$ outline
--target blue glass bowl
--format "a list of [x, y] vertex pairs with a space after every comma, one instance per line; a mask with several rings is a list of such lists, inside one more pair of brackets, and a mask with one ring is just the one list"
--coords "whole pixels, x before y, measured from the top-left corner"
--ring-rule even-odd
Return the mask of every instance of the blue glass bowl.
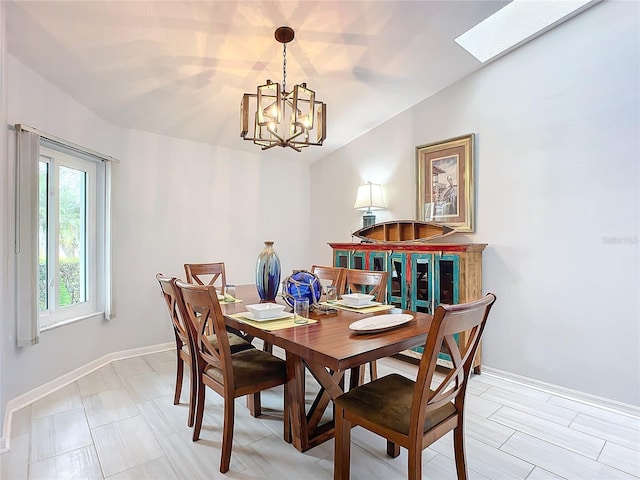
[[285, 301], [289, 306], [293, 307], [294, 301], [297, 300], [307, 298], [310, 305], [317, 303], [320, 299], [322, 292], [322, 286], [317, 276], [310, 272], [304, 271], [294, 271], [293, 274], [285, 279], [283, 297]]

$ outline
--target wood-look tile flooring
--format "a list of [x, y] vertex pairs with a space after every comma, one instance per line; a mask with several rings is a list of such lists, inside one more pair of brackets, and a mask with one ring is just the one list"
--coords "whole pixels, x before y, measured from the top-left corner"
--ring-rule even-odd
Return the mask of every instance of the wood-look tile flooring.
[[[187, 425], [186, 378], [181, 403], [175, 407], [172, 402], [175, 373], [175, 352], [169, 351], [114, 362], [14, 413], [12, 426], [11, 451], [0, 455], [1, 479], [216, 479], [331, 479], [333, 474], [333, 440], [302, 454], [282, 440], [282, 387], [263, 393], [263, 416], [258, 419], [249, 416], [243, 399], [237, 399], [234, 443], [230, 471], [225, 475], [219, 474], [222, 404], [218, 395], [209, 390], [201, 440], [194, 443]], [[602, 479], [640, 479], [640, 419], [598, 408], [484, 374], [471, 377], [467, 398], [466, 443], [470, 479]], [[386, 457], [384, 440], [358, 427], [352, 434], [352, 479], [406, 479], [406, 450], [396, 459]], [[452, 438], [450, 433], [423, 452], [424, 479], [455, 479]], [[386, 359], [379, 362], [379, 376], [396, 371], [415, 378], [416, 367], [398, 360]], [[311, 377], [308, 383], [312, 392], [315, 385]], [[308, 393], [307, 400], [311, 402], [314, 394]]]

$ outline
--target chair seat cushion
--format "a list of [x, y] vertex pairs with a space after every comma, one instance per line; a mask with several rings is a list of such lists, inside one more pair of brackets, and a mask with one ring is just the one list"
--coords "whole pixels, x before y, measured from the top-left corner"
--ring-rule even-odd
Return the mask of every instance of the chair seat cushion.
[[[247, 386], [274, 380], [281, 380], [283, 384], [286, 380], [285, 361], [261, 350], [254, 348], [238, 352], [232, 354], [233, 367], [235, 383], [235, 388], [238, 389]], [[218, 382], [223, 384], [223, 377], [221, 369], [210, 365], [204, 370], [206, 374]]]
[[[391, 374], [360, 386], [338, 397], [334, 403], [346, 410], [385, 428], [408, 435], [411, 411], [412, 398], [416, 382], [397, 374]], [[449, 403], [426, 415], [424, 428], [424, 432], [456, 413], [454, 405]]]

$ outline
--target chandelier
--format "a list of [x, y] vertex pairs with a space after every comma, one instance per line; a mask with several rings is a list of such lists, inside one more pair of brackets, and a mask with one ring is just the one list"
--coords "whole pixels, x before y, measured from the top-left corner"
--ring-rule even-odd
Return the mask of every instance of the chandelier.
[[[283, 45], [283, 76], [282, 87], [277, 83], [267, 80], [265, 85], [258, 86], [256, 94], [244, 93], [241, 104], [241, 137], [245, 140], [252, 141], [266, 150], [276, 146], [290, 147], [299, 152], [310, 145], [321, 146], [326, 137], [326, 104], [315, 100], [315, 92], [307, 88], [306, 83], [295, 85], [291, 91], [286, 91], [286, 45], [294, 39], [294, 30], [289, 27], [284, 26], [275, 29], [275, 39]], [[253, 135], [249, 134], [250, 120], [253, 124]]]

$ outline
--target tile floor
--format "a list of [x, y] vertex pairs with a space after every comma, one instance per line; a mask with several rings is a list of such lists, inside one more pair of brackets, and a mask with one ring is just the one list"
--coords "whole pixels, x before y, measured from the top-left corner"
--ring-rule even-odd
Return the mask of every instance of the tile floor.
[[[302, 454], [282, 440], [282, 388], [263, 393], [263, 416], [258, 419], [249, 416], [242, 399], [238, 399], [231, 469], [225, 476], [218, 471], [222, 405], [219, 397], [209, 389], [201, 440], [194, 444], [187, 426], [186, 381], [181, 405], [172, 405], [175, 364], [174, 352], [168, 351], [114, 362], [22, 409], [13, 415], [11, 450], [0, 456], [0, 475], [1, 479], [216, 479], [331, 479], [333, 470], [333, 440]], [[580, 479], [640, 479], [640, 419], [601, 409], [484, 374], [471, 379], [467, 399], [467, 453], [470, 479]], [[406, 451], [395, 459], [386, 458], [384, 440], [358, 427], [352, 434], [352, 479], [406, 479]], [[423, 451], [424, 479], [456, 479], [451, 433]], [[399, 360], [385, 359], [379, 363], [379, 375], [398, 370], [409, 377], [415, 376], [415, 367]]]

